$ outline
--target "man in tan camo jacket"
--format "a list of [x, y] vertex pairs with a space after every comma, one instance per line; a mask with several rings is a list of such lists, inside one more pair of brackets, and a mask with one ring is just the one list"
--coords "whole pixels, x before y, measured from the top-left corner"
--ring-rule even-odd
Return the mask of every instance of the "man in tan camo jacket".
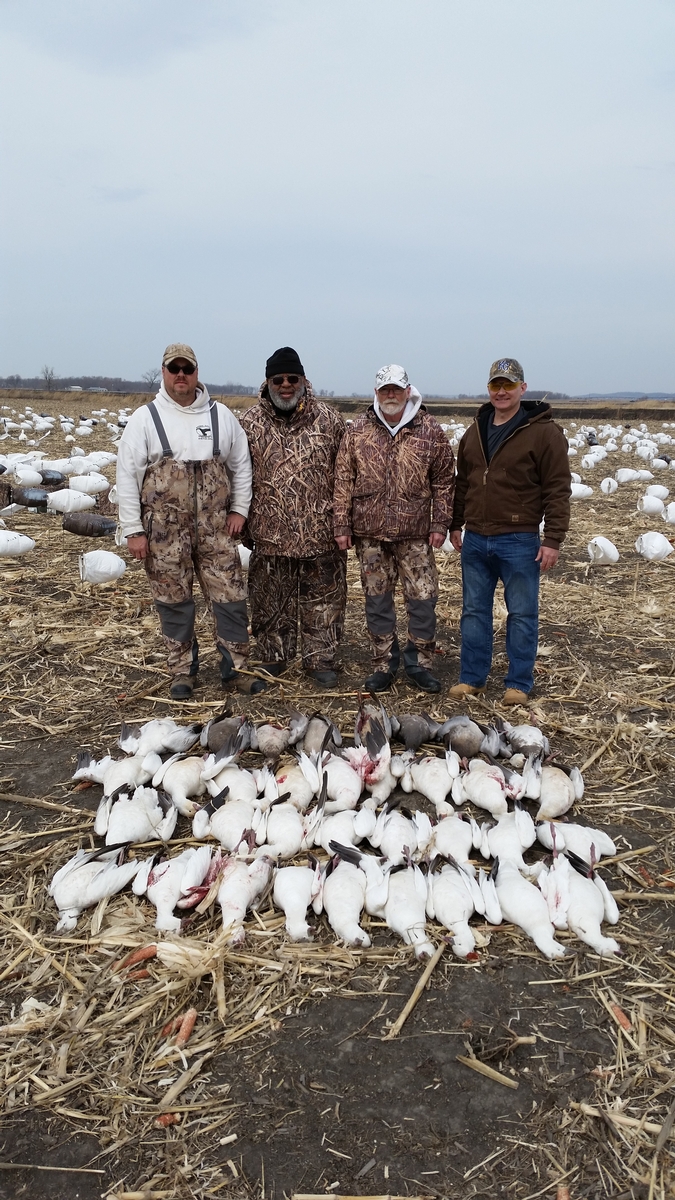
[[346, 427], [342, 417], [331, 405], [315, 397], [298, 354], [290, 347], [281, 347], [268, 360], [258, 403], [242, 416], [241, 423], [249, 442], [253, 471], [253, 493], [246, 533], [254, 548], [249, 564], [249, 598], [252, 630], [263, 667], [271, 674], [279, 677], [296, 654], [299, 624], [303, 668], [317, 684], [328, 688], [337, 682], [336, 659], [343, 628], [346, 602], [346, 553], [338, 549], [333, 538], [333, 489], [335, 458]]
[[370, 692], [384, 691], [392, 685], [400, 662], [394, 598], [397, 577], [401, 582], [408, 618], [408, 639], [403, 651], [404, 670], [414, 686], [428, 692], [440, 692], [441, 684], [432, 672], [435, 641], [438, 578], [433, 552], [443, 544], [451, 521], [454, 490], [454, 455], [442, 428], [423, 406], [421, 394], [409, 384], [407, 373], [400, 365], [383, 366], [376, 376], [374, 404], [348, 427], [337, 456], [334, 501], [334, 530], [337, 547], [347, 551], [354, 543], [359, 561], [373, 658], [373, 672], [364, 683]]

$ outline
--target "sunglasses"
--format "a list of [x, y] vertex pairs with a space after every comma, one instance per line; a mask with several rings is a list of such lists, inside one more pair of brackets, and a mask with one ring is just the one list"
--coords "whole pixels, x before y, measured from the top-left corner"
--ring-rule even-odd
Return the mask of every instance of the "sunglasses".
[[185, 376], [190, 376], [194, 373], [196, 368], [193, 365], [189, 364], [185, 366], [179, 366], [174, 362], [166, 364], [166, 369], [173, 375], [177, 375], [182, 372]]
[[515, 390], [521, 384], [509, 381], [500, 381], [499, 383], [495, 382], [488, 383], [489, 390], [497, 392], [503, 389], [510, 392]]
[[280, 387], [286, 379], [291, 386], [296, 386], [301, 378], [296, 374], [291, 374], [289, 375], [277, 375], [273, 377], [271, 381], [275, 387]]

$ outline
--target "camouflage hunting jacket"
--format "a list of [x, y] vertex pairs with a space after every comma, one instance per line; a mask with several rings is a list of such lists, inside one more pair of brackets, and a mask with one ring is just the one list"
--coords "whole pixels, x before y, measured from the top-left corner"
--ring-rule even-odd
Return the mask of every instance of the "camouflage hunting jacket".
[[268, 399], [266, 384], [261, 387], [257, 404], [245, 412], [240, 421], [248, 439], [253, 468], [253, 495], [247, 523], [247, 535], [260, 553], [298, 558], [315, 557], [335, 550], [333, 531], [333, 492], [336, 455], [345, 431], [345, 422], [335, 408], [315, 397], [308, 382], [307, 394], [288, 418], [280, 414]]
[[521, 406], [528, 414], [528, 421], [517, 428], [497, 449], [489, 462], [486, 453], [488, 421], [492, 408], [489, 402], [481, 407], [476, 418], [461, 439], [458, 449], [458, 475], [452, 529], [460, 529], [464, 523], [469, 531], [486, 536], [493, 536], [509, 533], [536, 533], [544, 517], [543, 545], [557, 550], [565, 537], [570, 521], [571, 476], [566, 438], [560, 426], [555, 423], [550, 405], [534, 401], [523, 401]]
[[426, 539], [431, 532], [446, 534], [452, 517], [454, 488], [454, 456], [449, 442], [437, 421], [421, 406], [413, 419], [392, 437], [372, 408], [349, 425], [338, 454], [334, 500], [334, 532], [336, 537], [347, 535], [392, 540]]

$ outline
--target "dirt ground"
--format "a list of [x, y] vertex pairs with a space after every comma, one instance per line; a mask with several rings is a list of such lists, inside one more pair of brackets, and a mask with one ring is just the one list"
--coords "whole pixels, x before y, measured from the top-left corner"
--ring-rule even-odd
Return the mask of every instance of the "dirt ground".
[[[254, 718], [286, 714], [288, 703], [329, 711], [349, 734], [368, 663], [360, 586], [351, 562], [349, 611], [339, 688], [318, 694], [295, 665], [282, 685], [253, 700], [220, 690], [206, 613], [200, 612], [201, 683], [190, 705], [168, 702], [161, 644], [141, 569], [133, 562], [117, 584], [96, 589], [78, 583], [77, 553], [113, 545], [62, 533], [59, 518], [20, 513], [10, 525], [35, 537], [37, 549], [23, 559], [1, 560], [0, 895], [0, 1060], [3, 1076], [0, 1128], [0, 1197], [94, 1197], [142, 1190], [150, 1197], [279, 1197], [298, 1194], [535, 1197], [569, 1186], [571, 1198], [673, 1196], [673, 1142], [652, 1131], [675, 1112], [675, 942], [672, 934], [675, 665], [670, 628], [674, 558], [648, 565], [632, 550], [637, 533], [665, 526], [635, 512], [636, 484], [605, 498], [597, 484], [627, 460], [615, 458], [584, 475], [595, 496], [573, 506], [573, 525], [559, 568], [544, 580], [536, 694], [529, 713], [547, 733], [560, 760], [585, 767], [586, 795], [574, 814], [611, 832], [620, 854], [603, 875], [620, 897], [622, 959], [601, 960], [566, 933], [567, 958], [551, 965], [513, 927], [485, 927], [478, 962], [462, 963], [447, 949], [397, 1039], [383, 1040], [423, 971], [380, 923], [370, 921], [371, 950], [338, 950], [323, 919], [307, 949], [288, 945], [271, 906], [247, 923], [247, 950], [225, 965], [227, 1016], [217, 1019], [214, 978], [208, 972], [177, 985], [151, 962], [147, 977], [121, 985], [103, 938], [114, 922], [127, 921], [127, 946], [153, 941], [151, 908], [119, 897], [99, 916], [83, 917], [72, 939], [54, 937], [55, 911], [44, 890], [54, 870], [89, 839], [100, 788], [74, 792], [70, 781], [78, 749], [113, 751], [121, 723], [167, 714], [186, 721], [208, 719], [224, 702]], [[174, 1107], [177, 1123], [158, 1127], [163, 1090], [184, 1066], [169, 1054], [152, 1066], [160, 1028], [176, 999], [200, 1011], [195, 1044], [186, 1050], [185, 1067], [205, 1061]], [[457, 679], [460, 579], [457, 555], [438, 555], [440, 579], [438, 672], [446, 688]], [[500, 709], [505, 612], [497, 600], [495, 667], [486, 697], [471, 704], [479, 720]], [[598, 532], [614, 539], [623, 556], [615, 568], [589, 570], [586, 542]], [[42, 1027], [16, 1032], [21, 1003], [29, 996], [53, 1007]], [[401, 680], [386, 701], [390, 711], [419, 711], [430, 703]], [[484, 1077], [456, 1056], [487, 1063], [515, 1086]], [[189, 937], [216, 937], [218, 914], [210, 913]], [[58, 401], [56, 411], [87, 411], [105, 400]], [[430, 710], [440, 717], [462, 710], [442, 693]], [[125, 1022], [149, 995], [157, 998], [138, 1021]], [[110, 436], [96, 433], [85, 449], [110, 448]], [[50, 458], [64, 453], [60, 435], [49, 439]], [[62, 1045], [68, 1044], [67, 1071], [55, 1067]], [[175, 844], [191, 832], [181, 817]]]

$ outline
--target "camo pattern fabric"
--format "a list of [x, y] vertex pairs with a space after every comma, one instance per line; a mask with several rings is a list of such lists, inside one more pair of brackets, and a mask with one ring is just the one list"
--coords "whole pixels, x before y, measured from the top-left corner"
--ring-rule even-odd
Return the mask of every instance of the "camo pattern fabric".
[[421, 406], [413, 420], [392, 437], [372, 408], [348, 426], [336, 460], [334, 503], [334, 532], [336, 537], [348, 535], [406, 541], [428, 537], [430, 532], [446, 534], [452, 515], [454, 488], [454, 456], [448, 440], [437, 421]]
[[257, 643], [257, 655], [263, 663], [289, 662], [296, 656], [299, 621], [300, 628], [302, 661], [305, 670], [330, 669], [334, 667], [343, 630], [347, 595], [346, 574], [346, 554], [335, 547], [330, 553], [312, 558], [263, 555], [256, 546], [249, 562], [249, 587], [252, 631]]
[[366, 619], [370, 638], [375, 670], [386, 670], [390, 662], [396, 635], [396, 616], [394, 598], [397, 581], [400, 581], [408, 618], [408, 640], [417, 648], [419, 665], [432, 669], [435, 650], [435, 608], [438, 597], [438, 577], [433, 548], [428, 543], [420, 540], [389, 542], [370, 539], [356, 539], [355, 546], [361, 573], [361, 581], [366, 600]]
[[334, 547], [333, 524], [333, 492], [336, 456], [345, 430], [345, 422], [336, 409], [315, 397], [308, 381], [306, 395], [288, 417], [279, 414], [267, 396], [266, 383], [261, 386], [258, 403], [243, 414], [240, 423], [248, 438], [253, 470], [253, 495], [247, 523], [247, 537], [262, 555], [310, 558], [331, 552]]
[[[231, 654], [235, 668], [242, 666], [248, 654], [248, 641], [226, 639], [216, 626], [214, 604], [220, 607], [235, 604], [238, 614], [246, 598], [246, 583], [236, 543], [226, 529], [230, 486], [225, 463], [219, 458], [195, 462], [183, 462], [167, 457], [147, 468], [141, 492], [141, 514], [149, 549], [144, 564], [152, 595], [165, 626], [162, 607], [183, 605], [192, 598], [194, 575], [198, 578], [202, 592], [213, 616], [216, 642]], [[191, 673], [193, 638], [180, 642], [163, 632], [169, 670], [174, 675]], [[245, 631], [240, 620], [236, 623], [241, 632]]]

